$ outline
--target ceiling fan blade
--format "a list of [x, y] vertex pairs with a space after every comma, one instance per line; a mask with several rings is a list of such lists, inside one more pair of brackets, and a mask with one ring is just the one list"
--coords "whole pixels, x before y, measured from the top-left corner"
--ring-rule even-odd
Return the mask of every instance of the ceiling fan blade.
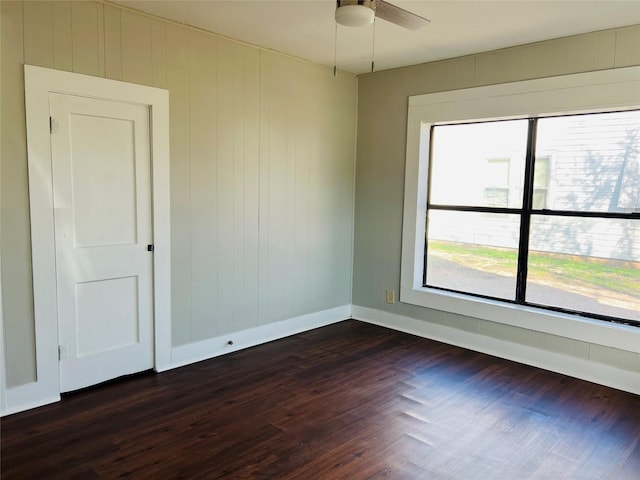
[[376, 0], [375, 4], [376, 8], [375, 13], [376, 17], [383, 19], [408, 29], [417, 30], [431, 22], [427, 19], [387, 2], [383, 0]]

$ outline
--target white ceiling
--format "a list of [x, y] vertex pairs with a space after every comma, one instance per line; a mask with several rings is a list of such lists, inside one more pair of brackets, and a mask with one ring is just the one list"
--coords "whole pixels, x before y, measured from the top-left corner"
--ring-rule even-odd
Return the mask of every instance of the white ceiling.
[[[375, 43], [375, 69], [381, 70], [411, 65], [571, 35], [640, 23], [640, 0], [523, 0], [501, 1], [477, 0], [473, 1], [439, 0], [390, 0], [394, 4], [431, 20], [431, 24], [417, 31], [410, 31], [382, 20], [376, 20]], [[330, 66], [334, 66], [335, 0], [114, 0], [118, 4], [266, 48], [285, 53]], [[338, 30], [337, 63], [339, 68], [355, 73], [364, 73], [371, 69], [373, 27], [354, 28], [340, 26]]]

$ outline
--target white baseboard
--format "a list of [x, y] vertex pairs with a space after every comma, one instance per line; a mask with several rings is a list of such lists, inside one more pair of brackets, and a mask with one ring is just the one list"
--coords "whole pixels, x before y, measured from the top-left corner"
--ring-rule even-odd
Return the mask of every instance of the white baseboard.
[[[507, 359], [640, 395], [640, 374], [596, 362], [531, 347], [486, 336], [386, 312], [353, 305], [346, 305], [313, 313], [258, 327], [172, 348], [171, 366], [161, 371], [172, 369], [285, 337], [352, 318], [366, 322]], [[1, 417], [59, 401], [61, 397], [41, 398], [37, 381], [23, 385], [6, 389], [6, 408], [0, 412]]]
[[0, 416], [4, 416], [20, 412], [59, 401], [61, 396], [49, 398], [40, 398], [39, 386], [37, 382], [32, 382], [26, 384], [6, 389], [6, 408], [0, 412]]
[[342, 306], [289, 319], [278, 322], [268, 324], [238, 332], [234, 332], [213, 338], [172, 348], [171, 361], [171, 368], [175, 368], [229, 353], [275, 340], [323, 326], [342, 321], [351, 317], [351, 305]]
[[[271, 341], [348, 319], [351, 315], [351, 305], [342, 306], [289, 319], [238, 332], [234, 332], [223, 336], [172, 348], [171, 354], [172, 361], [170, 366], [157, 371], [164, 371]], [[37, 382], [33, 382], [15, 387], [6, 389], [6, 400], [5, 409], [0, 412], [0, 416], [9, 415], [59, 401], [61, 396], [50, 398], [40, 398], [39, 386]], [[230, 339], [233, 343], [229, 346]]]
[[575, 357], [535, 348], [433, 323], [369, 308], [352, 305], [352, 317], [355, 319], [426, 338], [480, 352], [521, 363], [640, 395], [640, 373], [621, 369], [615, 367]]

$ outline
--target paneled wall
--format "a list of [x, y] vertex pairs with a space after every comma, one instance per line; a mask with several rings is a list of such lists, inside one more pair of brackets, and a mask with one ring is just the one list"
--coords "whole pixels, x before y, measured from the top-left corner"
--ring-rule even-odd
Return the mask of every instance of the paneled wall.
[[385, 304], [385, 289], [399, 291], [405, 165], [406, 131], [408, 96], [559, 75], [630, 66], [640, 64], [640, 25], [592, 33], [411, 67], [359, 76], [358, 89], [358, 125], [355, 218], [354, 273], [353, 304], [479, 334], [498, 339], [610, 365], [627, 370], [640, 372], [640, 357], [638, 353], [589, 343], [536, 331], [534, 325], [530, 330], [400, 303]]
[[3, 308], [7, 387], [18, 386], [35, 380], [34, 326], [23, 78], [23, 63], [165, 88], [170, 91], [172, 267], [172, 344], [177, 346], [350, 303], [351, 291], [356, 80], [353, 75], [341, 73], [334, 79], [330, 68], [251, 47], [210, 34], [98, 2], [66, 1], [1, 1], [1, 214], [0, 221]]

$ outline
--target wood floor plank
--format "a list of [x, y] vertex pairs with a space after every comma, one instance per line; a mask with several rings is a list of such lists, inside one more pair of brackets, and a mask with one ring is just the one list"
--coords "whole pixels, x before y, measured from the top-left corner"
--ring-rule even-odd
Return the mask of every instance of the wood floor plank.
[[113, 479], [117, 478], [282, 480], [289, 479], [514, 479], [637, 479], [640, 466], [640, 396], [634, 395], [509, 361], [351, 320], [164, 373], [134, 376], [65, 396], [61, 402], [1, 419], [1, 479]]

